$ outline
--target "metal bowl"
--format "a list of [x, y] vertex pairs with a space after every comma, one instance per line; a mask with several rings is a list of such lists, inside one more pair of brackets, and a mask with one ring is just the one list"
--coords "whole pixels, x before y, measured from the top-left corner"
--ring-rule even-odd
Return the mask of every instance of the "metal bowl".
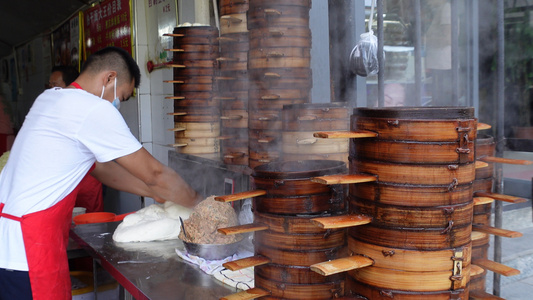
[[186, 250], [189, 254], [201, 257], [207, 260], [219, 260], [231, 256], [237, 252], [240, 246], [242, 239], [238, 241], [230, 244], [200, 244], [188, 242], [182, 240]]

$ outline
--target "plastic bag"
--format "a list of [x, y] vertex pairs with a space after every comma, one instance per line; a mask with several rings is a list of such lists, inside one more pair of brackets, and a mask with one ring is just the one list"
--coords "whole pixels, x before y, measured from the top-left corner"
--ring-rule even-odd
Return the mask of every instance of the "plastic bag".
[[360, 39], [357, 44], [353, 49], [350, 55], [350, 68], [352, 72], [360, 76], [364, 77], [377, 74], [379, 69], [378, 56], [377, 58], [378, 44], [377, 37], [373, 34], [373, 30], [360, 35]]

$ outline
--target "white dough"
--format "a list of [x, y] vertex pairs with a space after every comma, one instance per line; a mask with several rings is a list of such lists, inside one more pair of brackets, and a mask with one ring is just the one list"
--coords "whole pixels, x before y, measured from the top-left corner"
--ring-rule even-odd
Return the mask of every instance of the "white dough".
[[165, 202], [165, 205], [155, 204], [151, 205], [125, 217], [122, 223], [118, 226], [113, 235], [113, 240], [117, 242], [142, 242], [173, 239], [177, 239], [180, 232], [181, 226], [179, 218], [187, 219], [192, 211], [192, 210], [171, 202]]

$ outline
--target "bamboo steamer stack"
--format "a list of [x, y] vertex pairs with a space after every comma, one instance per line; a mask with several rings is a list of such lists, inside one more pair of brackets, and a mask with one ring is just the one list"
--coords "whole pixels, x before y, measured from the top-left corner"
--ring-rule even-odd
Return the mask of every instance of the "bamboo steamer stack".
[[351, 109], [346, 107], [344, 103], [311, 104], [304, 104], [284, 105], [282, 112], [282, 156], [284, 161], [321, 159], [344, 161], [348, 166], [348, 157], [349, 139], [320, 139], [313, 136], [314, 132], [321, 131], [346, 131], [350, 129], [350, 121]]
[[374, 264], [368, 267], [347, 272], [347, 290], [350, 294], [375, 299], [468, 299], [471, 262], [471, 241], [473, 210], [473, 182], [475, 175], [474, 142], [477, 132], [472, 108], [427, 107], [421, 108], [368, 109], [364, 108], [355, 109], [352, 118], [352, 131], [363, 130], [379, 133], [376, 138], [352, 139], [350, 147], [350, 174], [371, 174], [377, 177], [377, 182], [350, 185], [348, 199], [350, 212], [372, 216], [372, 222], [367, 225], [348, 228], [348, 249], [354, 254], [373, 258]]
[[310, 91], [312, 83], [310, 64], [311, 32], [309, 26], [309, 11], [311, 7], [311, 0], [250, 0], [247, 18], [250, 39], [248, 61], [248, 69], [250, 77], [249, 98], [249, 151], [250, 157], [249, 166], [253, 167], [266, 163], [278, 160], [281, 154], [281, 131], [282, 127], [281, 114], [284, 104], [298, 104], [310, 102]]
[[[474, 193], [479, 192], [492, 192], [494, 165], [489, 163], [486, 167], [476, 169], [473, 187]], [[479, 259], [488, 259], [488, 253], [490, 237], [487, 233], [472, 231], [472, 261]], [[476, 141], [476, 159], [482, 158], [488, 156], [495, 157], [495, 143], [493, 137], [485, 135], [479, 135]], [[492, 202], [483, 204], [475, 205], [473, 213], [473, 224], [490, 225], [490, 219], [492, 211]], [[487, 271], [478, 267], [478, 271], [472, 273], [470, 281], [470, 291], [485, 291], [485, 287]]]
[[252, 182], [257, 191], [264, 191], [254, 198], [253, 207], [255, 228], [254, 244], [255, 252], [254, 261], [263, 260], [263, 262], [255, 265], [254, 271], [255, 287], [268, 296], [260, 299], [331, 299], [341, 297], [344, 293], [345, 274], [339, 274], [324, 276], [312, 271], [311, 265], [345, 256], [346, 244], [345, 229], [322, 229], [311, 221], [315, 218], [346, 215], [345, 195], [346, 189], [335, 185], [330, 186], [314, 182], [310, 179], [316, 176], [346, 174], [347, 168], [343, 162], [328, 160], [299, 160], [301, 161], [274, 162], [255, 167], [252, 176]]
[[220, 120], [220, 113], [218, 99], [214, 97], [214, 79], [216, 64], [216, 59], [218, 55], [218, 28], [209, 26], [183, 26], [174, 28], [173, 35], [173, 49], [174, 53], [173, 60], [174, 77], [172, 81], [174, 85], [174, 96], [169, 98], [174, 99], [174, 118], [175, 146], [179, 152], [193, 154], [207, 154], [219, 152]]
[[227, 164], [248, 165], [249, 154], [248, 145], [248, 94], [249, 82], [247, 66], [248, 59], [249, 41], [247, 25], [248, 0], [221, 0], [220, 5], [220, 54], [218, 60], [218, 69], [215, 81], [218, 89], [217, 97], [220, 101], [221, 113], [221, 152], [223, 161]]

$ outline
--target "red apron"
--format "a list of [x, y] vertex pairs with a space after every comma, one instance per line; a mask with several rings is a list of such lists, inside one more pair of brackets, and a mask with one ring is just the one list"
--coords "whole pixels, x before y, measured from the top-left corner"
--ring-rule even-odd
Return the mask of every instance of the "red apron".
[[79, 189], [75, 204], [75, 207], [82, 207], [86, 208], [86, 213], [95, 212], [103, 212], [104, 207], [103, 202], [103, 190], [102, 183], [94, 177], [88, 173], [82, 180], [79, 185]]
[[[15, 220], [20, 222], [26, 254], [33, 300], [60, 300], [72, 298], [67, 254], [66, 250], [67, 246], [70, 227], [72, 220], [72, 212], [78, 191], [77, 186], [70, 194], [53, 206], [47, 209], [18, 217], [7, 214], [2, 214], [4, 203], [0, 204], [0, 217], [4, 217]], [[94, 164], [89, 172], [90, 173], [94, 168]]]

